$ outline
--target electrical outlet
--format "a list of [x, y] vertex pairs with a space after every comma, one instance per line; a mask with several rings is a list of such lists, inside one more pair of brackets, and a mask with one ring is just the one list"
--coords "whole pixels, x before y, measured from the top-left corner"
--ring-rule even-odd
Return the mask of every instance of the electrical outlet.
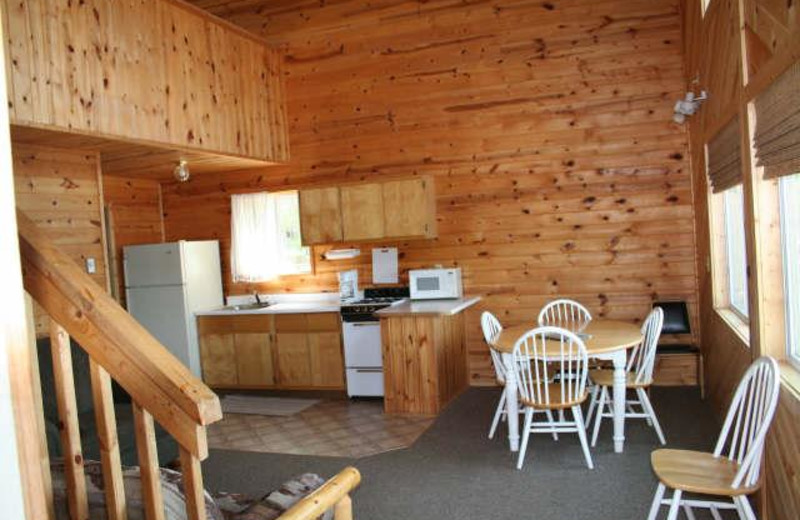
[[96, 272], [96, 261], [94, 257], [88, 257], [85, 262], [86, 268], [87, 273], [91, 274], [95, 274]]

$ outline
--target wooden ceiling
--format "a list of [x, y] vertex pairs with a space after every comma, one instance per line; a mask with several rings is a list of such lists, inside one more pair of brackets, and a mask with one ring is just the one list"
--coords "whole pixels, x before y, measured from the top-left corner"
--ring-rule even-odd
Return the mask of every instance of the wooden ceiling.
[[143, 142], [120, 141], [73, 133], [66, 133], [24, 126], [12, 125], [12, 139], [13, 143], [41, 145], [72, 149], [78, 148], [100, 152], [103, 174], [112, 176], [146, 178], [164, 182], [172, 180], [174, 168], [181, 159], [188, 161], [191, 174], [195, 175], [270, 166], [274, 163], [227, 155], [217, 155], [212, 153], [177, 149]]

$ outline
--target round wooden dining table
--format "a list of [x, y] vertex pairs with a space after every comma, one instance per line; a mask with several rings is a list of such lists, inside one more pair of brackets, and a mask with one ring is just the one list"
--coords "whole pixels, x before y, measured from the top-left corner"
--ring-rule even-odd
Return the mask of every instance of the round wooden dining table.
[[[620, 453], [624, 450], [624, 435], [627, 350], [639, 345], [643, 339], [643, 335], [639, 327], [631, 323], [617, 320], [593, 319], [581, 334], [585, 344], [589, 358], [612, 361], [614, 367], [613, 402], [613, 439], [615, 452]], [[524, 334], [537, 326], [528, 324], [509, 327], [504, 329], [491, 340], [492, 347], [500, 353], [506, 368], [506, 390], [507, 421], [511, 451], [519, 451], [519, 406], [517, 396], [517, 383], [512, 361], [512, 353], [517, 341]]]

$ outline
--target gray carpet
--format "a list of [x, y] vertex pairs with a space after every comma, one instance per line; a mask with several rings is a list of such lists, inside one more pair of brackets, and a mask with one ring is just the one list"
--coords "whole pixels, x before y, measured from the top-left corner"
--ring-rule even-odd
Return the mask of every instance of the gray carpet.
[[[563, 433], [557, 443], [546, 435], [532, 435], [524, 468], [520, 472], [515, 469], [515, 455], [507, 450], [506, 429], [502, 425], [493, 441], [487, 438], [488, 428], [500, 390], [472, 388], [453, 402], [413, 447], [357, 460], [213, 450], [203, 466], [206, 488], [217, 491], [232, 491], [258, 494], [273, 489], [292, 476], [305, 472], [315, 472], [327, 478], [346, 465], [355, 465], [362, 473], [362, 485], [354, 495], [355, 517], [360, 520], [397, 519], [534, 519], [541, 520], [598, 519], [638, 519], [646, 517], [656, 482], [650, 470], [649, 454], [659, 445], [655, 434], [641, 419], [626, 422], [626, 441], [624, 454], [613, 453], [610, 419], [603, 422], [597, 447], [592, 450], [595, 470], [586, 469], [577, 436]], [[688, 388], [653, 388], [652, 398], [670, 447], [711, 449], [718, 433], [718, 426], [708, 405], [700, 400], [698, 391]]]

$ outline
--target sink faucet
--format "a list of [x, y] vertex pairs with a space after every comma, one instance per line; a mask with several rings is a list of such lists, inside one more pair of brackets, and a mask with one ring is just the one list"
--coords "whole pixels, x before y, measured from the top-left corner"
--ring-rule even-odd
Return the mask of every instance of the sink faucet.
[[254, 293], [253, 292], [257, 304], [261, 305], [262, 303], [262, 302], [259, 295], [257, 290], [255, 290]]

